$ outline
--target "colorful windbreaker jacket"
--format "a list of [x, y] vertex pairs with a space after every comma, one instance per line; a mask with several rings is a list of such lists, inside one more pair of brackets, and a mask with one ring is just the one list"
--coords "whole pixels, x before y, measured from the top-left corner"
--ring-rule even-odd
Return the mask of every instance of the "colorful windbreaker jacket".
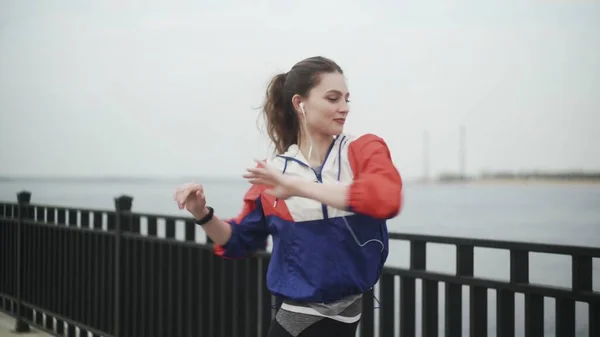
[[340, 183], [349, 185], [346, 210], [340, 210], [307, 198], [293, 197], [286, 200], [278, 200], [264, 192], [266, 186], [254, 185], [245, 193], [243, 209], [237, 217], [228, 221], [232, 226], [232, 236], [226, 244], [215, 247], [215, 253], [225, 258], [242, 258], [250, 255], [257, 250], [265, 249], [268, 235], [273, 237], [272, 255], [267, 273], [267, 288], [277, 297], [296, 301], [325, 303], [333, 302], [350, 295], [363, 293], [373, 287], [378, 280], [389, 251], [386, 220], [396, 216], [400, 211], [402, 203], [402, 182], [400, 174], [394, 165], [388, 148], [383, 139], [370, 133], [359, 137], [340, 135], [333, 142], [324, 161], [321, 174], [311, 168], [297, 146], [292, 144], [285, 154], [275, 156], [267, 161], [272, 166], [280, 170], [286, 175], [301, 177], [314, 182], [331, 184]]

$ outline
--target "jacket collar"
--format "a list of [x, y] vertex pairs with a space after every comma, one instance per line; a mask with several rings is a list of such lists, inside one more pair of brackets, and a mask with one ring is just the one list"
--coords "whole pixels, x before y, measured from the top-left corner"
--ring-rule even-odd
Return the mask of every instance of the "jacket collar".
[[[285, 153], [277, 156], [296, 161], [305, 166], [310, 167], [309, 162], [305, 157], [300, 150], [299, 146], [297, 144], [293, 144], [288, 147]], [[339, 136], [335, 137], [332, 141], [332, 143], [327, 152], [323, 165], [328, 161], [328, 159], [331, 155], [331, 153], [336, 146], [340, 146], [339, 141], [345, 138], [344, 134], [340, 134]]]

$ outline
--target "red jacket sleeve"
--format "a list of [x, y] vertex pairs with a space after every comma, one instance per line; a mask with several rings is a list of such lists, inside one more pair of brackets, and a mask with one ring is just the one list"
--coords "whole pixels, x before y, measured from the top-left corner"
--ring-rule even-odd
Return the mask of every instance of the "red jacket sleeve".
[[382, 219], [392, 218], [399, 214], [402, 206], [402, 192], [403, 184], [400, 174], [392, 162], [391, 155], [386, 143], [381, 138], [371, 134], [366, 134], [350, 143], [348, 153], [350, 164], [354, 174], [354, 180], [348, 190], [348, 207], [350, 211]]

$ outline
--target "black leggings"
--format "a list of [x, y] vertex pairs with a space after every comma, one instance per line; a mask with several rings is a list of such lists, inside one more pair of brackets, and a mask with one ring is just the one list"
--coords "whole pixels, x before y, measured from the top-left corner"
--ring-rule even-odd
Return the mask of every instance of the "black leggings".
[[[352, 323], [345, 323], [327, 318], [323, 318], [300, 333], [299, 337], [352, 337], [356, 336], [356, 332], [359, 321]], [[276, 319], [273, 319], [270, 326], [268, 337], [292, 337], [292, 335], [285, 330], [277, 321]]]

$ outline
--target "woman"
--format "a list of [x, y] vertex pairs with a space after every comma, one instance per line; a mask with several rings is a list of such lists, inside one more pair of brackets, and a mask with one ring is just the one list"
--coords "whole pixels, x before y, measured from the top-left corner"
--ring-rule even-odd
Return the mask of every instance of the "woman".
[[399, 213], [401, 206], [402, 180], [392, 161], [387, 145], [381, 138], [371, 134], [355, 137], [343, 134], [343, 127], [349, 112], [349, 95], [342, 69], [331, 60], [321, 57], [312, 57], [299, 62], [287, 73], [276, 75], [268, 86], [263, 110], [269, 135], [275, 146], [277, 155], [265, 161], [261, 161], [244, 176], [252, 185], [244, 196], [244, 210], [234, 219], [223, 221], [213, 215], [213, 209], [207, 205], [202, 185], [190, 184], [177, 189], [175, 197], [180, 209], [186, 208], [215, 243], [215, 253], [225, 258], [244, 258], [254, 251], [265, 248], [267, 236], [272, 235], [274, 244], [267, 276], [267, 286], [282, 302], [269, 331], [269, 337], [354, 336], [362, 311], [361, 296], [376, 284], [388, 254], [388, 236], [386, 221]]

